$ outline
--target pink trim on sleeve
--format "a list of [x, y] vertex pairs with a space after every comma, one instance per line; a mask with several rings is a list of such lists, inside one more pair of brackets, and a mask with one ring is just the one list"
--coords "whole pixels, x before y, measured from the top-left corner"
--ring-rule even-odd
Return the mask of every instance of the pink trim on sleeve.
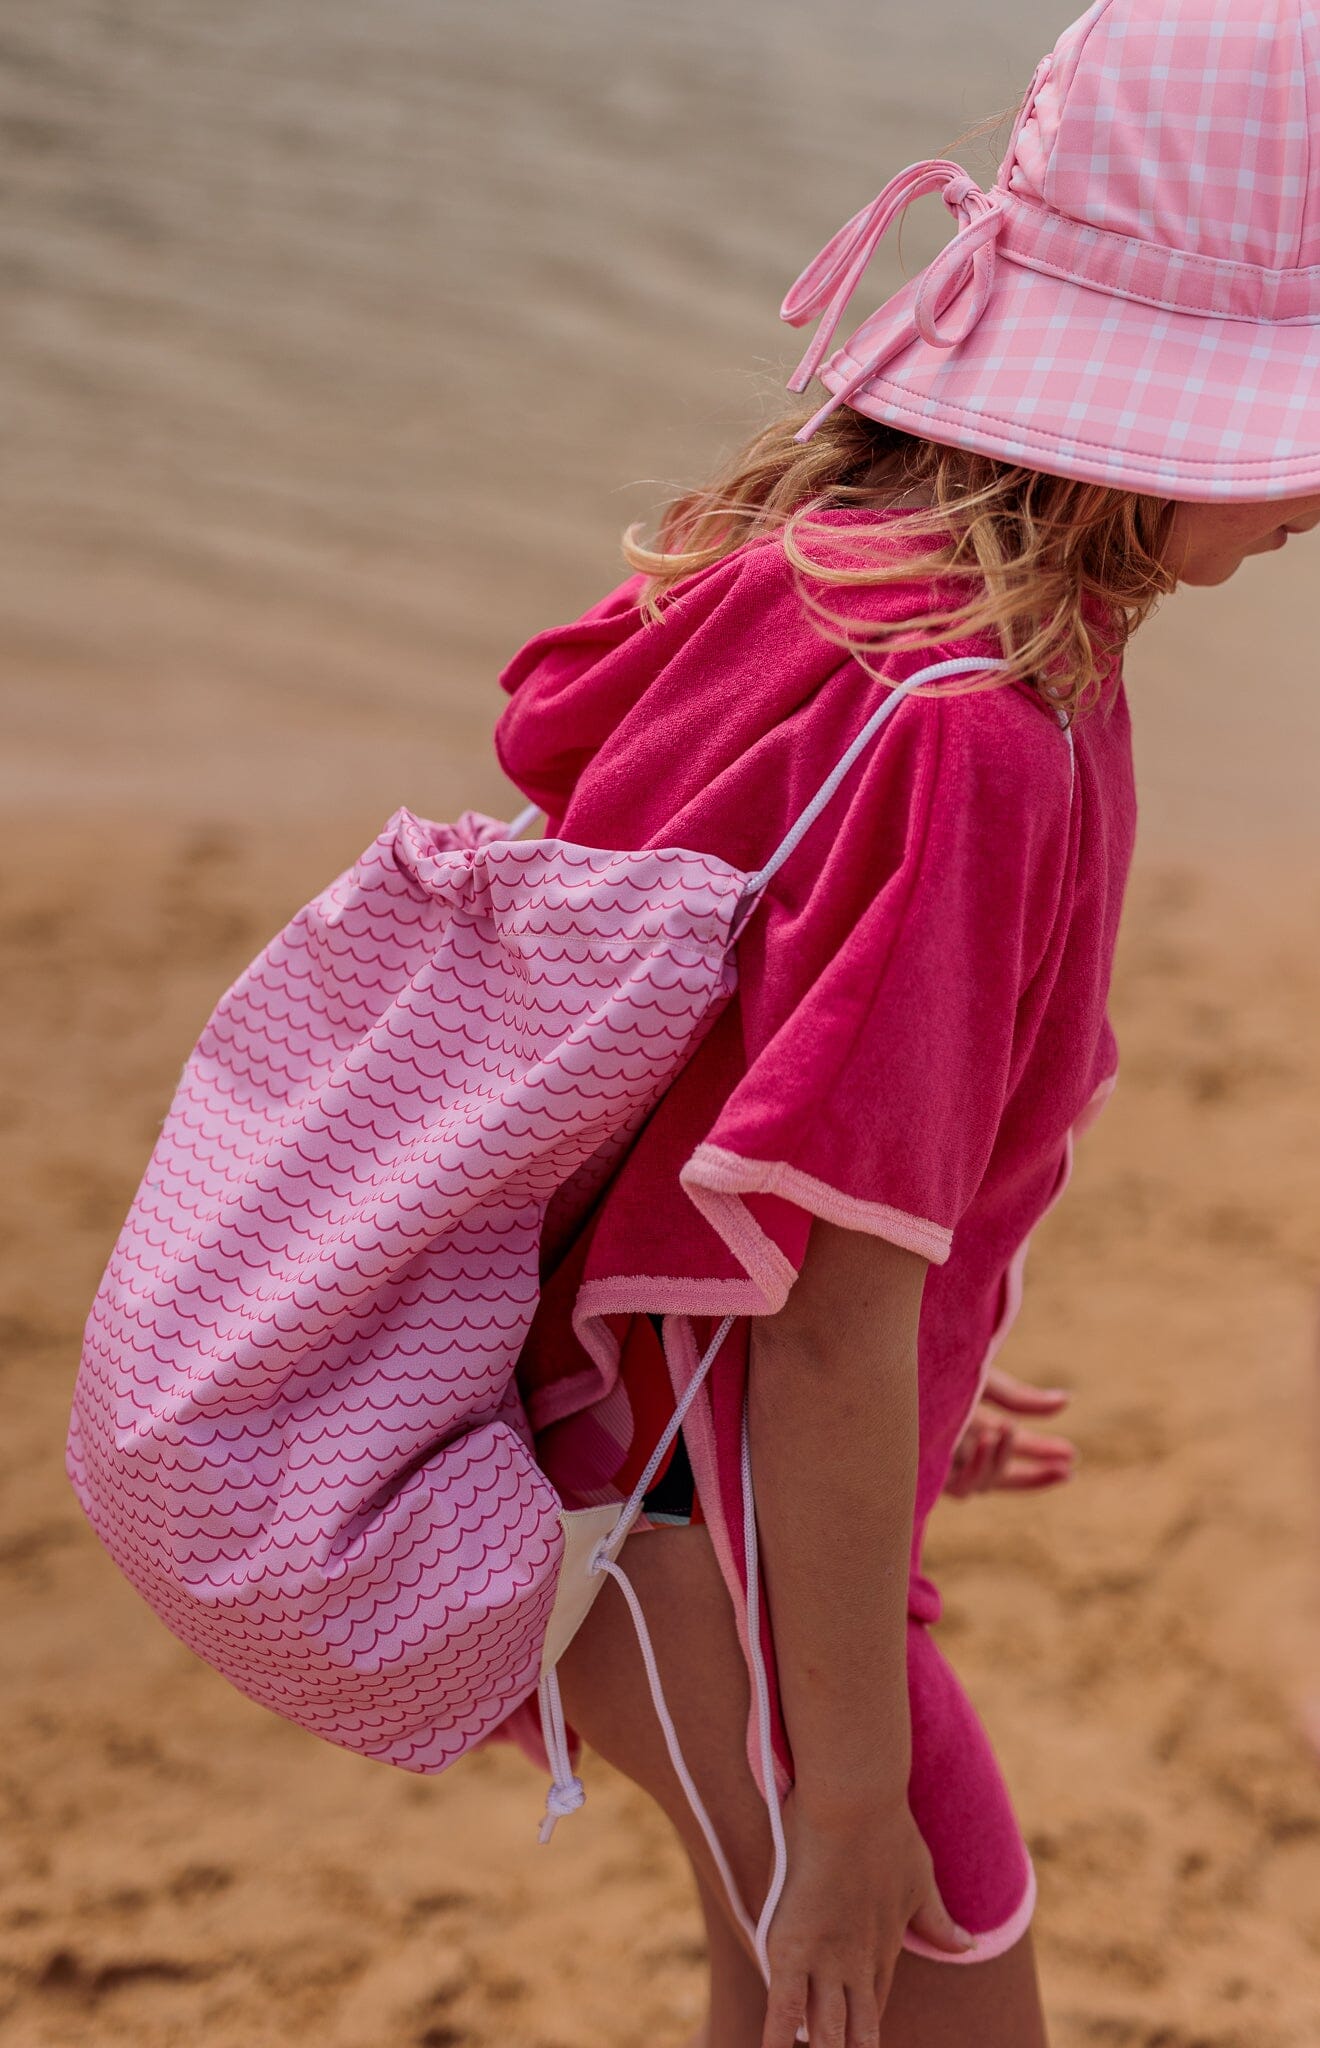
[[939, 1950], [908, 1930], [903, 1935], [903, 1947], [910, 1952], [936, 1962], [955, 1965], [972, 1965], [993, 1960], [1015, 1947], [1025, 1934], [1033, 1916], [1037, 1895], [1037, 1882], [1034, 1867], [1028, 1858], [1026, 1888], [1020, 1905], [1007, 1921], [987, 1932], [976, 1934], [976, 1948], [964, 1953], [951, 1953]]
[[950, 1258], [953, 1232], [932, 1221], [886, 1205], [858, 1200], [785, 1163], [751, 1160], [708, 1143], [697, 1147], [679, 1176], [685, 1191], [749, 1273], [781, 1305], [796, 1273], [788, 1261], [756, 1223], [740, 1198], [748, 1193], [774, 1194], [832, 1224], [873, 1234], [942, 1266]]
[[582, 1283], [573, 1310], [573, 1331], [591, 1358], [611, 1377], [617, 1365], [619, 1347], [605, 1320], [612, 1316], [652, 1313], [696, 1317], [734, 1315], [760, 1315], [768, 1312], [763, 1292], [749, 1279], [707, 1280], [661, 1275], [616, 1275]]

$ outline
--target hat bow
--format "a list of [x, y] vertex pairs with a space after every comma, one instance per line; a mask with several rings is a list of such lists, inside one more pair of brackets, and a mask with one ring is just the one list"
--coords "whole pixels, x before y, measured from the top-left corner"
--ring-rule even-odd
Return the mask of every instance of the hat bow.
[[[912, 303], [910, 323], [866, 352], [856, 370], [794, 437], [805, 443], [825, 419], [917, 336], [933, 348], [952, 349], [968, 336], [980, 320], [993, 288], [999, 235], [1005, 218], [1002, 194], [984, 192], [960, 165], [945, 159], [917, 162], [894, 176], [877, 197], [842, 226], [792, 286], [781, 307], [781, 318], [796, 327], [821, 314], [820, 327], [788, 385], [791, 391], [804, 391], [822, 362], [867, 267], [891, 224], [915, 200], [937, 190], [959, 225], [959, 231], [928, 268]], [[974, 293], [956, 333], [943, 331], [941, 316], [970, 283]]]

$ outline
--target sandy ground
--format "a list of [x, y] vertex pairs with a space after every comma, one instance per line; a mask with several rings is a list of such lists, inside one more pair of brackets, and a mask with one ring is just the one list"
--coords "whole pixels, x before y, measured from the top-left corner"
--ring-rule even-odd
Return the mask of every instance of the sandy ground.
[[[675, 2048], [698, 2015], [699, 1927], [676, 1857], [643, 1801], [595, 1767], [587, 1813], [535, 1850], [540, 1783], [516, 1757], [487, 1754], [428, 1784], [329, 1751], [239, 1700], [168, 1637], [101, 1557], [63, 1483], [60, 1449], [82, 1318], [186, 1048], [225, 979], [403, 800], [433, 814], [505, 800], [487, 750], [495, 669], [520, 638], [614, 580], [613, 533], [755, 419], [789, 354], [773, 313], [793, 268], [896, 167], [1010, 101], [1066, 8], [934, 3], [916, 24], [861, 0], [761, 1], [752, 48], [736, 0], [678, 0], [657, 14], [608, 2], [320, 0], [202, 10], [178, 0], [11, 0], [0, 23], [1, 680], [0, 889], [3, 1350], [0, 2040], [220, 2048]], [[1075, 1387], [1082, 1475], [1058, 1498], [949, 1506], [934, 1545], [950, 1611], [942, 1634], [997, 1738], [1041, 1874], [1040, 1946], [1058, 2048], [1302, 2048], [1320, 2033], [1320, 1775], [1298, 1732], [1297, 1700], [1320, 1671], [1313, 1396], [1320, 1239], [1320, 697], [1306, 611], [1318, 559], [1299, 541], [1220, 591], [1177, 599], [1132, 653], [1146, 824], [1115, 996], [1124, 1081], [1038, 1244], [1012, 1366]], [[909, 263], [937, 243], [926, 209], [904, 236]]]

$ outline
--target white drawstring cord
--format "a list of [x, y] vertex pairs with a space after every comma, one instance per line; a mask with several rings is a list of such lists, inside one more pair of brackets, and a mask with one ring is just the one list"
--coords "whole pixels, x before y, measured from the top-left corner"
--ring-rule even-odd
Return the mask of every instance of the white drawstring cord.
[[517, 840], [539, 818], [544, 815], [542, 808], [534, 804], [530, 804], [517, 814], [507, 825], [507, 836], [509, 840]]
[[[664, 1701], [654, 1657], [631, 1586], [614, 1562], [634, 1523], [659, 1466], [693, 1404], [736, 1317], [729, 1315], [722, 1320], [608, 1538], [602, 1541], [589, 1566], [593, 1574], [613, 1571], [623, 1587], [638, 1631], [656, 1705], [677, 1770], [723, 1872], [725, 1868], [709, 1822], [691, 1784]], [[585, 1801], [585, 1789], [573, 1770], [557, 1673], [553, 1667], [539, 1680], [538, 1703], [544, 1740], [552, 1777], [537, 1838], [543, 1844], [550, 1841], [556, 1821], [581, 1808]], [[739, 1904], [735, 1909], [742, 1917], [750, 1940], [751, 1925]]]
[[[759, 1548], [752, 1477], [747, 1397], [744, 1402], [741, 1432], [741, 1465], [747, 1630], [762, 1781], [773, 1846], [772, 1876], [758, 1922], [752, 1923], [715, 1829], [685, 1759], [665, 1695], [652, 1639], [637, 1592], [613, 1554], [621, 1545], [664, 1452], [708, 1372], [734, 1318], [728, 1316], [705, 1354], [666, 1432], [610, 1537], [600, 1542], [589, 1569], [616, 1581], [627, 1604], [643, 1661], [651, 1697], [670, 1761], [724, 1886], [733, 1916], [751, 1947], [767, 1984], [770, 1978], [768, 1936], [787, 1876], [787, 1847], [777, 1786], [768, 1679], [761, 1640]], [[541, 1681], [538, 1694], [547, 1753], [553, 1776], [538, 1839], [548, 1843], [557, 1820], [583, 1806], [585, 1790], [572, 1769], [557, 1673], [552, 1669]]]
[[[752, 1948], [765, 1978], [769, 1982], [768, 1935], [787, 1875], [787, 1850], [777, 1786], [768, 1679], [761, 1641], [759, 1548], [752, 1477], [747, 1399], [744, 1403], [741, 1437], [741, 1464], [747, 1628], [762, 1779], [773, 1845], [772, 1877], [758, 1923], [753, 1924], [685, 1758], [667, 1702], [652, 1641], [639, 1598], [617, 1557], [661, 1462], [706, 1378], [735, 1318], [728, 1315], [717, 1330], [609, 1537], [600, 1542], [589, 1568], [616, 1581], [628, 1607], [645, 1669], [650, 1693], [670, 1761], [705, 1840], [728, 1897], [733, 1916]], [[553, 1669], [541, 1680], [538, 1695], [546, 1747], [553, 1778], [538, 1839], [548, 1842], [558, 1819], [582, 1806], [586, 1793], [572, 1769], [557, 1673]]]
[[[1006, 670], [1009, 665], [1006, 660], [980, 657], [956, 657], [931, 664], [894, 686], [851, 743], [839, 761], [763, 867], [749, 877], [743, 905], [755, 902], [835, 795], [853, 765], [877, 733], [913, 691], [928, 684], [960, 674]], [[735, 929], [739, 928], [747, 912], [743, 909], [735, 919]]]
[[643, 1500], [664, 1458], [709, 1374], [718, 1353], [737, 1319], [730, 1313], [719, 1325], [638, 1480], [612, 1531], [601, 1547], [603, 1555], [611, 1561], [616, 1558], [641, 1509]]
[[771, 1880], [753, 1938], [755, 1953], [767, 1985], [770, 1979], [767, 1935], [779, 1904], [787, 1874], [787, 1850], [777, 1783], [771, 1724], [769, 1688], [761, 1639], [761, 1611], [758, 1537], [752, 1481], [749, 1426], [750, 1381], [744, 1401], [741, 1430], [741, 1471], [743, 1492], [744, 1554], [746, 1581], [746, 1617], [764, 1795], [772, 1835], [773, 1861]]
[[557, 1820], [581, 1808], [585, 1801], [585, 1788], [573, 1770], [561, 1697], [556, 1671], [553, 1667], [541, 1680], [538, 1687], [538, 1701], [544, 1741], [552, 1774], [552, 1782], [547, 1793], [545, 1813], [540, 1824], [538, 1839], [542, 1844], [550, 1842]]
[[730, 1901], [731, 1908], [747, 1940], [755, 1944], [756, 1932], [742, 1903], [734, 1877], [684, 1757], [663, 1690], [655, 1653], [641, 1605], [630, 1580], [618, 1564], [600, 1553], [597, 1568], [616, 1580], [628, 1605], [647, 1675], [652, 1699], [672, 1765], [703, 1834]]

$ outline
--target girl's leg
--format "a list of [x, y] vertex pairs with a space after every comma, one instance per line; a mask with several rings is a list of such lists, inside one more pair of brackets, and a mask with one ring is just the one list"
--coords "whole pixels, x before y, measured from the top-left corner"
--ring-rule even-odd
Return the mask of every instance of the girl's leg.
[[[704, 1527], [651, 1530], [628, 1539], [620, 1560], [642, 1602], [680, 1743], [745, 1901], [763, 1896], [769, 1880], [771, 1848], [765, 1810], [744, 1754], [749, 1688], [728, 1597]], [[693, 1865], [706, 1924], [711, 1978], [708, 2025], [692, 2048], [760, 2048], [766, 2001], [760, 1972], [728, 1907], [725, 1889], [668, 1758], [629, 1614], [619, 1589], [608, 1583], [558, 1667], [567, 1720], [595, 1751], [654, 1798], [676, 1828]]]
[[941, 1964], [903, 1952], [897, 1968], [884, 2021], [883, 2048], [1015, 2048], [1049, 2048], [1030, 1932], [1009, 1952], [989, 1962], [966, 1965]]
[[689, 2048], [745, 2048], [760, 2048], [766, 2012], [765, 1988], [760, 1972], [734, 1927], [723, 1899], [711, 1892], [702, 1873], [693, 1866], [706, 1929], [710, 1979], [707, 2019], [689, 2044]]
[[[766, 1813], [744, 1751], [750, 1694], [731, 1604], [704, 1526], [642, 1532], [627, 1541], [621, 1559], [646, 1613], [669, 1706], [685, 1755], [745, 1902], [754, 1906], [765, 1894], [772, 1863]], [[724, 1889], [664, 1748], [629, 1615], [617, 1586], [608, 1585], [559, 1665], [567, 1719], [596, 1751], [654, 1798], [674, 1825], [694, 1865], [711, 1934], [712, 1995], [710, 2048], [759, 2048], [763, 2005], [759, 1973], [725, 1903]], [[886, 2019], [885, 2048], [1048, 2048], [1029, 1936], [1005, 1956], [978, 1965], [941, 1965], [904, 1953], [899, 1960]]]

